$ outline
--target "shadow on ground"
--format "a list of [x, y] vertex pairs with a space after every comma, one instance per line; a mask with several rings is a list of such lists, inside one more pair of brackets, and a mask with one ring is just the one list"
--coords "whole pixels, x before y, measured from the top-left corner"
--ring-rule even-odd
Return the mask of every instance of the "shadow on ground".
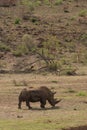
[[34, 111], [35, 110], [40, 111], [45, 110], [43, 111], [50, 110], [60, 109], [60, 107], [58, 106], [55, 107], [46, 108], [42, 109], [44, 108], [38, 108], [26, 109], [22, 109], [25, 110], [29, 110]]

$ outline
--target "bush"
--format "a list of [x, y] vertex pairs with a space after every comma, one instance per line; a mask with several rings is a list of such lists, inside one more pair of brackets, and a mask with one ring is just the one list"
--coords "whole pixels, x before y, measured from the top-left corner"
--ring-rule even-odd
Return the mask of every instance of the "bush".
[[82, 91], [78, 93], [77, 96], [87, 96], [87, 93], [83, 91]]
[[84, 17], [87, 15], [87, 10], [82, 10], [79, 12], [79, 16]]
[[59, 5], [63, 3], [63, 0], [56, 0], [55, 5]]
[[20, 19], [18, 17], [15, 21], [15, 24], [20, 24]]
[[[80, 39], [83, 41], [86, 41], [86, 45], [87, 43], [87, 33], [84, 33], [81, 37]], [[83, 44], [84, 44], [84, 43], [83, 42]]]
[[37, 1], [36, 1], [35, 5], [37, 6], [41, 5], [41, 1], [39, 0]]
[[36, 47], [35, 42], [32, 36], [28, 34], [25, 34], [22, 38], [22, 42], [26, 45], [27, 49], [27, 50], [32, 51], [34, 51]]
[[29, 51], [28, 50], [27, 46], [24, 44], [20, 45], [18, 45], [16, 50], [14, 52], [13, 50], [13, 55], [16, 56], [20, 57], [20, 56], [28, 54]]
[[52, 71], [57, 71], [58, 68], [57, 63], [50, 63], [48, 66], [49, 70]]
[[76, 44], [71, 42], [67, 42], [65, 45], [66, 48], [68, 52], [75, 52], [76, 46]]
[[76, 71], [77, 69], [73, 67], [69, 66], [66, 66], [65, 69], [62, 70], [62, 74], [65, 75], [73, 76], [76, 75]]
[[14, 56], [18, 57], [22, 56], [22, 52], [20, 50], [16, 50], [12, 52]]
[[6, 52], [11, 50], [9, 46], [4, 44], [5, 43], [1, 43], [0, 41], [0, 51]]
[[49, 0], [44, 0], [44, 4], [49, 5], [50, 5], [50, 4]]

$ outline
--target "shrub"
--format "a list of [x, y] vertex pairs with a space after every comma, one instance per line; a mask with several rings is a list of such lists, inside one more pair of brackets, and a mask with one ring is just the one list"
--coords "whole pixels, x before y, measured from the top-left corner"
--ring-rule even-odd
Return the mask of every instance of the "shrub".
[[50, 4], [49, 0], [44, 0], [44, 4], [49, 5], [50, 5]]
[[34, 5], [38, 6], [41, 5], [41, 1], [40, 0], [36, 1], [36, 4]]
[[79, 16], [84, 17], [87, 15], [87, 10], [82, 10], [79, 12]]
[[75, 52], [76, 46], [76, 44], [71, 42], [67, 42], [65, 45], [65, 46], [67, 49], [67, 51], [71, 52]]
[[76, 71], [77, 69], [71, 66], [65, 66], [63, 70], [62, 68], [62, 74], [65, 75], [70, 75], [68, 76], [72, 75], [70, 76], [76, 75]]
[[15, 21], [15, 24], [20, 24], [20, 19], [18, 17]]
[[71, 21], [76, 20], [76, 16], [72, 16], [70, 19]]
[[12, 52], [14, 56], [18, 57], [22, 56], [22, 52], [20, 50], [16, 50]]
[[80, 39], [83, 41], [87, 41], [87, 33], [84, 33], [81, 37]]
[[25, 5], [27, 9], [28, 6], [28, 8], [31, 12], [34, 11], [34, 6], [35, 6], [33, 1], [26, 0], [22, 0], [21, 2], [24, 7]]
[[24, 36], [22, 38], [22, 42], [26, 45], [27, 49], [27, 50], [32, 51], [34, 51], [36, 47], [35, 42], [32, 36], [28, 34], [24, 34]]
[[14, 52], [13, 50], [13, 55], [16, 56], [20, 57], [21, 56], [24, 54], [26, 54], [24, 55], [28, 54], [29, 51], [28, 50], [27, 46], [24, 44], [20, 45], [19, 44]]
[[87, 96], [87, 93], [83, 91], [79, 92], [78, 92], [77, 96]]
[[52, 63], [49, 64], [48, 67], [50, 71], [57, 71], [58, 67], [57, 63], [52, 62]]
[[66, 75], [76, 75], [76, 70], [72, 69], [68, 69], [70, 70], [66, 70]]
[[6, 52], [11, 50], [9, 46], [5, 44], [0, 42], [0, 51]]
[[55, 5], [59, 5], [63, 3], [63, 0], [56, 0]]
[[31, 18], [30, 21], [35, 24], [38, 24], [39, 20], [38, 18], [34, 16], [34, 17]]

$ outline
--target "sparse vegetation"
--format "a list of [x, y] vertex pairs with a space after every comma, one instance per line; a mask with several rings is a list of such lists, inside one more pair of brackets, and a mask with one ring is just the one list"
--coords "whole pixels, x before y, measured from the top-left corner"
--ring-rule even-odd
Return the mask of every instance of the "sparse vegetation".
[[67, 93], [75, 93], [77, 92], [73, 89], [72, 88], [68, 88], [69, 89], [65, 92]]
[[[34, 1], [23, 0], [17, 3], [19, 4], [13, 8], [0, 8], [1, 9], [0, 34], [0, 48], [1, 52], [0, 55], [1, 59], [3, 57], [4, 62], [6, 62], [6, 68], [9, 68], [9, 71], [12, 71], [13, 65], [17, 63], [17, 59], [21, 57], [21, 60], [25, 57], [26, 60], [29, 55], [29, 60], [30, 61], [24, 60], [27, 61], [25, 66], [27, 65], [27, 62], [32, 63], [38, 59], [38, 62], [35, 63], [35, 66], [37, 66], [35, 70], [39, 72], [45, 72], [43, 71], [51, 72], [55, 72], [56, 74], [63, 75], [75, 75], [76, 72], [73, 68], [81, 66], [86, 66], [87, 64], [86, 56], [87, 44], [86, 46], [87, 40], [87, 36], [86, 31], [85, 29], [87, 24], [86, 15], [87, 15], [86, 4], [81, 5], [75, 1], [71, 0], [67, 1], [63, 0], [54, 0], [56, 1], [50, 0], [38, 0]], [[15, 63], [8, 62], [5, 60], [10, 60], [10, 59], [10, 55], [12, 59], [15, 58], [15, 60], [11, 60], [11, 61]], [[65, 12], [69, 12], [68, 13], [65, 17]], [[70, 64], [73, 67], [69, 68]], [[9, 67], [7, 66], [11, 66], [11, 68]], [[25, 70], [29, 72], [31, 71]], [[83, 8], [84, 5], [84, 10]]]
[[77, 96], [87, 96], [87, 93], [83, 91], [81, 91], [77, 93]]
[[18, 86], [27, 86], [27, 82], [25, 80], [18, 82], [15, 80], [13, 80], [13, 84], [17, 87]]

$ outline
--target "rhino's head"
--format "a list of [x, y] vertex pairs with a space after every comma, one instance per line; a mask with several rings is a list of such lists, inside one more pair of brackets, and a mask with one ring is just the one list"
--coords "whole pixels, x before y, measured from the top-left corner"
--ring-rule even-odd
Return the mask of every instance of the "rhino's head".
[[60, 99], [61, 100], [57, 100], [55, 97], [54, 99], [54, 94], [55, 96], [56, 92], [52, 92], [48, 100], [48, 101], [53, 107], [58, 103], [62, 100]]

